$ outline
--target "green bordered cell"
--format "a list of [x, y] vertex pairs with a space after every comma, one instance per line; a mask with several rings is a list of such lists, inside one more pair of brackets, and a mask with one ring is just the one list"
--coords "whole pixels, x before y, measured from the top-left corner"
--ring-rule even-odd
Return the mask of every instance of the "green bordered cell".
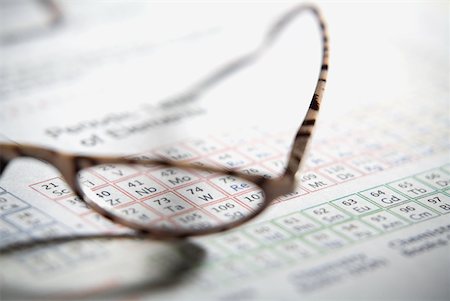
[[450, 194], [445, 183], [436, 181], [447, 181], [450, 170], [450, 163], [446, 166], [431, 170], [369, 189], [297, 212], [258, 224], [245, 227], [243, 231], [222, 234], [214, 239], [217, 244], [225, 247], [231, 255], [220, 264], [215, 264], [227, 271], [225, 278], [243, 277], [247, 274], [254, 274], [261, 270], [273, 269], [288, 265], [293, 262], [321, 254], [339, 248], [344, 247], [354, 242], [363, 241], [384, 233], [400, 229], [410, 224], [428, 220], [441, 214], [446, 214], [450, 212]]
[[225, 250], [229, 250], [233, 254], [238, 254], [244, 252], [249, 252], [254, 250], [260, 247], [260, 243], [259, 243], [245, 233], [240, 231], [231, 231], [233, 232], [224, 233], [218, 237], [214, 238], [213, 241], [219, 245]]
[[295, 261], [300, 260], [311, 257], [319, 253], [316, 250], [300, 239], [296, 238], [276, 244], [273, 248], [277, 253], [282, 254], [281, 256], [284, 256], [295, 262]]
[[372, 214], [366, 215], [360, 219], [365, 222], [371, 226], [383, 232], [389, 232], [405, 227], [410, 223], [408, 221], [396, 215], [386, 211], [381, 211]]
[[324, 225], [333, 225], [351, 219], [350, 215], [347, 214], [341, 210], [328, 203], [325, 203], [320, 205], [309, 208], [302, 211], [306, 215], [318, 221]]
[[341, 248], [349, 244], [351, 241], [338, 234], [330, 229], [323, 229], [310, 234], [304, 236], [304, 240], [316, 247], [325, 251], [331, 249], [336, 249]]
[[430, 219], [439, 215], [433, 211], [434, 210], [429, 209], [418, 203], [412, 201], [407, 203], [388, 209], [392, 212], [413, 223], [416, 223]]
[[303, 235], [312, 231], [318, 230], [322, 226], [311, 218], [299, 212], [294, 212], [296, 213], [291, 214], [275, 219], [273, 222], [280, 226], [284, 229], [295, 235]]
[[375, 236], [379, 234], [379, 231], [365, 223], [361, 221], [357, 220], [352, 220], [333, 226], [333, 230], [338, 233], [348, 238], [353, 241], [359, 241], [367, 239]]
[[391, 182], [387, 185], [393, 189], [411, 198], [416, 198], [424, 196], [431, 193], [435, 192], [435, 189], [417, 180], [412, 177], [408, 177], [397, 181]]
[[380, 185], [360, 192], [358, 194], [378, 205], [385, 208], [395, 205], [400, 204], [408, 200], [408, 198], [400, 193], [384, 185]]
[[292, 237], [292, 234], [283, 229], [275, 224], [273, 224], [271, 220], [260, 224], [249, 226], [244, 229], [244, 232], [260, 243], [264, 245], [269, 245], [273, 243], [286, 240]]
[[450, 175], [443, 171], [444, 170], [438, 169], [437, 168], [432, 170], [419, 174], [415, 176], [414, 177], [424, 183], [436, 189], [444, 190], [449, 188], [450, 186]]
[[444, 171], [448, 174], [450, 174], [450, 163], [448, 164], [447, 164], [441, 167], [440, 169]]
[[332, 201], [331, 203], [353, 216], [361, 216], [370, 213], [375, 212], [381, 209], [380, 206], [376, 205], [375, 204], [356, 194], [354, 194]]
[[432, 194], [428, 196], [417, 199], [417, 202], [419, 202], [427, 207], [432, 209], [436, 211], [441, 214], [445, 214], [450, 213], [450, 196], [441, 192], [433, 194]]

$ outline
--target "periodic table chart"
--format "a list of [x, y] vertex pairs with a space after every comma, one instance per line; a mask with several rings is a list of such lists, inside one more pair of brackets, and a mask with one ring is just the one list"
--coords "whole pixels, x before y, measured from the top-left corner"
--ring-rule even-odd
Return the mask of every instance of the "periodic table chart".
[[[312, 206], [260, 222], [252, 223], [223, 234], [196, 239], [207, 250], [208, 258], [195, 282], [207, 286], [289, 266], [293, 263], [394, 231], [444, 216], [450, 212], [450, 164], [446, 162], [385, 183], [381, 177], [379, 185], [356, 190], [351, 194], [343, 195]], [[409, 111], [390, 111], [382, 106], [353, 111], [344, 119], [321, 123], [295, 191], [274, 201], [273, 207], [298, 200], [367, 176], [386, 173], [393, 168], [414, 164], [428, 158], [448, 154], [450, 147], [448, 137], [449, 120], [445, 112], [438, 110], [424, 110], [420, 105]], [[125, 168], [95, 169], [83, 179], [94, 191], [111, 193], [132, 208], [138, 208], [137, 218], [150, 216], [156, 219], [168, 212], [179, 211], [170, 222], [178, 223], [194, 210], [199, 210], [212, 219], [226, 219], [222, 209], [245, 208], [248, 201], [258, 201], [262, 196], [258, 189], [251, 188], [233, 189], [210, 174], [192, 171], [182, 175], [188, 180], [174, 183], [159, 177], [157, 167], [130, 167]], [[0, 247], [22, 240], [75, 233], [123, 233], [131, 230], [113, 223], [94, 212], [68, 188], [59, 175], [27, 184], [29, 190], [46, 202], [57, 204], [62, 212], [71, 216], [70, 223], [60, 216], [46, 212], [44, 203], [40, 206], [33, 206], [26, 200], [0, 186]], [[160, 156], [176, 160], [240, 169], [244, 172], [262, 174], [272, 178], [283, 170], [292, 137], [286, 132], [272, 132], [253, 127], [246, 130], [183, 140], [135, 155], [142, 158]], [[70, 248], [60, 245], [22, 252], [12, 256], [14, 261], [34, 276], [64, 273], [76, 266], [108, 259], [108, 249], [97, 241], [72, 244]], [[211, 203], [192, 203], [183, 196], [191, 187], [200, 187], [212, 196]], [[148, 182], [156, 183], [154, 190], [149, 191]], [[423, 123], [415, 122], [419, 111]], [[354, 120], [365, 120], [356, 126]], [[171, 200], [171, 204], [164, 204], [165, 199]]]
[[[283, 268], [311, 257], [323, 255], [334, 250], [362, 242], [399, 229], [450, 213], [450, 195], [448, 190], [450, 177], [449, 164], [440, 168], [433, 169], [419, 174], [365, 190], [296, 212], [247, 227], [240, 231], [232, 232], [210, 240], [216, 247], [217, 257], [221, 262], [212, 264], [210, 268], [217, 269], [218, 278], [205, 277], [201, 279], [205, 285], [209, 286], [245, 276], [255, 275], [267, 269], [273, 270]], [[229, 252], [228, 256], [222, 255], [224, 249]]]

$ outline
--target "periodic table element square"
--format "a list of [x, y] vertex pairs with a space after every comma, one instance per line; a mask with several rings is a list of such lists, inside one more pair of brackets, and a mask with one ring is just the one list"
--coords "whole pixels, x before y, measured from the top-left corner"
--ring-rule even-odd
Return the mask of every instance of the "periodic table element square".
[[133, 202], [132, 198], [126, 195], [118, 189], [112, 186], [113, 185], [108, 185], [89, 194], [90, 199], [97, 204], [102, 207], [109, 208], [120, 206], [127, 203]]
[[269, 222], [265, 222], [260, 224], [250, 226], [245, 228], [244, 231], [251, 237], [262, 244], [269, 245], [275, 242], [286, 240], [292, 237], [292, 235], [280, 227], [276, 225]]
[[279, 157], [279, 158], [270, 159], [268, 160], [263, 162], [262, 165], [266, 167], [270, 170], [273, 171], [274, 174], [279, 176], [282, 175], [285, 170], [287, 166], [287, 159], [283, 157]]
[[185, 161], [193, 159], [198, 157], [199, 155], [195, 152], [184, 146], [180, 145], [172, 145], [155, 150], [154, 153], [158, 156], [163, 157], [170, 160], [177, 161]]
[[[189, 162], [191, 164], [194, 166], [203, 167], [212, 167], [217, 168], [218, 166], [216, 165], [204, 158], [198, 158], [200, 159], [195, 159]], [[193, 172], [197, 175], [202, 176], [200, 177], [207, 178], [211, 177], [218, 174], [214, 172], [204, 171], [203, 171], [199, 169], [192, 169], [192, 173]]]
[[227, 199], [229, 200], [220, 201], [208, 206], [204, 207], [205, 210], [219, 219], [225, 222], [230, 222], [240, 220], [251, 214], [250, 210], [246, 208], [242, 205], [236, 201], [232, 199]]
[[272, 179], [275, 175], [276, 174], [261, 165], [253, 165], [246, 167], [245, 167], [238, 170], [244, 174], [261, 176], [267, 179]]
[[366, 155], [362, 155], [355, 158], [353, 158], [346, 162], [350, 165], [354, 167], [364, 173], [368, 174], [372, 173], [379, 172], [388, 168], [388, 165], [370, 156]]
[[280, 154], [279, 153], [278, 151], [265, 144], [261, 143], [246, 145], [237, 148], [238, 151], [246, 156], [256, 162], [261, 162], [261, 161], [276, 157]]
[[450, 187], [450, 175], [439, 169], [433, 169], [435, 170], [428, 171], [415, 176], [415, 178], [416, 178], [437, 189], [446, 189]]
[[171, 192], [161, 195], [144, 201], [145, 204], [164, 216], [169, 216], [183, 212], [195, 208], [191, 204], [178, 195]]
[[[147, 172], [160, 168], [160, 165], [155, 164], [143, 163], [138, 163], [140, 164], [136, 164], [132, 167], [141, 172]], [[142, 161], [149, 160], [153, 160], [155, 156], [151, 153], [147, 152], [145, 153], [137, 154], [130, 156], [126, 158], [133, 159]]]
[[358, 193], [361, 195], [383, 207], [388, 207], [397, 204], [401, 203], [407, 200], [407, 198], [399, 193], [385, 186], [378, 186]]
[[342, 141], [338, 141], [340, 142], [334, 143], [325, 149], [323, 151], [330, 155], [331, 156], [337, 159], [343, 159], [353, 157], [356, 155], [355, 151], [353, 147], [345, 143], [342, 143]]
[[422, 196], [435, 191], [435, 189], [431, 188], [428, 186], [411, 177], [394, 182], [390, 183], [387, 185], [406, 195], [412, 198], [414, 198]]
[[298, 212], [292, 214], [279, 218], [275, 219], [274, 222], [291, 233], [295, 235], [302, 235], [318, 229], [322, 226], [317, 222], [312, 219]]
[[184, 213], [182, 213], [176, 216], [170, 218], [170, 220], [180, 227], [182, 228], [194, 230], [192, 229], [203, 229], [216, 226], [220, 223], [217, 219], [204, 212], [199, 209], [194, 210]]
[[361, 173], [353, 169], [342, 163], [338, 163], [338, 164], [329, 165], [329, 166], [319, 169], [320, 172], [338, 182], [344, 182], [358, 177], [362, 175]]
[[229, 232], [222, 234], [217, 238], [214, 239], [215, 242], [224, 248], [229, 250], [233, 253], [237, 253], [246, 252], [253, 250], [260, 247], [260, 243], [251, 238], [242, 231], [232, 231], [234, 232]]
[[350, 216], [342, 211], [329, 204], [326, 203], [304, 210], [301, 212], [309, 216], [325, 225], [331, 225], [345, 221], [351, 218]]
[[426, 206], [433, 209], [438, 212], [442, 214], [445, 214], [450, 213], [450, 196], [447, 195], [442, 193], [436, 193], [428, 196], [427, 196], [417, 199], [417, 201]]
[[262, 248], [255, 251], [247, 255], [247, 259], [257, 271], [266, 271], [272, 269], [278, 268], [284, 265], [287, 261], [284, 256], [280, 256], [271, 249]]
[[31, 236], [35, 238], [44, 238], [62, 236], [66, 235], [71, 234], [71, 232], [69, 228], [61, 224], [54, 223], [45, 226], [39, 227], [35, 229], [30, 232]]
[[363, 222], [356, 220], [346, 222], [333, 226], [333, 230], [354, 241], [358, 241], [366, 239], [374, 236], [378, 234], [378, 231]]
[[323, 166], [329, 164], [333, 163], [333, 159], [326, 155], [316, 151], [315, 152], [313, 148], [312, 150], [304, 160], [306, 160], [305, 165], [309, 168], [315, 168]]
[[154, 180], [145, 175], [140, 174], [119, 182], [114, 183], [128, 194], [137, 200], [141, 200], [155, 195], [162, 192], [167, 190], [160, 184]]
[[[391, 140], [386, 137], [387, 136], [382, 137], [373, 135], [367, 135], [365, 131], [363, 134], [361, 134], [354, 138], [352, 136], [353, 145], [359, 149], [363, 152], [373, 152], [381, 150], [383, 146], [387, 144], [397, 142], [395, 141], [388, 141]], [[367, 130], [371, 130], [372, 126], [368, 124], [367, 123], [368, 127]]]
[[431, 210], [419, 204], [412, 201], [389, 209], [391, 212], [395, 212], [395, 213], [412, 222], [416, 223], [425, 220], [429, 219], [438, 215]]
[[166, 168], [161, 168], [157, 170], [151, 171], [149, 174], [155, 179], [161, 182], [166, 186], [170, 188], [174, 188], [191, 183], [200, 179], [195, 174], [190, 171], [177, 168], [168, 167]]
[[300, 187], [301, 186], [296, 186], [294, 190], [291, 193], [285, 194], [277, 198], [277, 200], [281, 202], [284, 201], [299, 197], [303, 195], [309, 194], [308, 193], [308, 192]]
[[396, 149], [394, 150], [390, 150], [379, 153], [379, 157], [385, 162], [392, 166], [396, 166], [410, 162], [413, 160], [413, 156], [409, 151], [409, 150]]
[[129, 228], [122, 226], [121, 224], [115, 223], [105, 217], [101, 215], [96, 212], [88, 214], [87, 214], [83, 216], [83, 220], [84, 219], [93, 225], [98, 229], [107, 231], [115, 233], [121, 233], [129, 232], [133, 231]]
[[94, 166], [91, 170], [95, 172], [98, 176], [99, 175], [108, 181], [113, 182], [121, 179], [138, 173], [139, 171], [131, 165], [115, 164], [104, 164], [102, 165]]
[[65, 181], [58, 177], [57, 178], [53, 178], [45, 181], [30, 185], [31, 188], [45, 196], [50, 199], [54, 200], [73, 194], [69, 186]]
[[293, 260], [299, 260], [307, 258], [317, 254], [317, 251], [313, 248], [299, 239], [293, 239], [279, 243], [275, 245], [274, 250], [278, 253], [283, 254], [283, 256]]
[[199, 206], [202, 206], [207, 204], [213, 202], [226, 198], [227, 196], [211, 185], [206, 182], [197, 182], [197, 183], [175, 190], [184, 197], [184, 199]]
[[320, 249], [335, 249], [340, 248], [348, 244], [349, 240], [343, 237], [329, 229], [324, 229], [326, 230], [321, 230], [304, 236], [305, 241], [306, 241]]
[[184, 143], [187, 147], [195, 151], [199, 154], [204, 156], [221, 150], [225, 147], [213, 139], [209, 138], [205, 138], [207, 139], [195, 139], [189, 140]]
[[77, 196], [69, 196], [71, 197], [63, 198], [57, 202], [61, 204], [65, 207], [76, 214], [81, 215], [91, 211], [92, 209], [89, 208], [86, 202], [81, 199]]
[[436, 150], [439, 146], [439, 141], [431, 141], [424, 145], [424, 141], [420, 141], [418, 140], [410, 144], [411, 149], [413, 153], [411, 154], [421, 157], [429, 156], [437, 152], [436, 151]]
[[99, 177], [87, 170], [83, 170], [85, 171], [81, 171], [78, 175], [78, 182], [81, 187], [85, 187], [87, 189], [94, 189], [107, 183]]
[[161, 218], [160, 217], [160, 216], [149, 208], [141, 204], [132, 204], [124, 206], [117, 210], [118, 214], [122, 216], [123, 218], [127, 220], [131, 220], [137, 222], [141, 224], [149, 224]]
[[256, 185], [240, 178], [234, 176], [228, 175], [219, 175], [209, 179], [209, 181], [222, 190], [231, 195], [233, 195], [251, 190], [255, 190], [257, 187]]
[[252, 160], [241, 154], [236, 151], [230, 150], [226, 150], [228, 151], [221, 151], [223, 152], [213, 154], [208, 157], [208, 159], [217, 164], [225, 168], [232, 169], [239, 168], [252, 163]]
[[386, 232], [392, 231], [403, 227], [408, 225], [409, 223], [403, 219], [393, 214], [386, 211], [383, 211], [375, 213], [362, 217], [361, 219], [370, 225], [381, 231]]
[[440, 168], [443, 170], [448, 174], [450, 174], [450, 164], [446, 164], [446, 165]]
[[293, 140], [294, 137], [290, 135], [282, 134], [280, 136], [276, 136], [269, 139], [265, 139], [270, 145], [279, 151], [284, 154], [290, 152], [292, 148]]
[[38, 210], [34, 208], [29, 208], [23, 210], [17, 211], [4, 216], [5, 220], [15, 226], [25, 231], [29, 231], [38, 227], [54, 223], [54, 220], [49, 216]]
[[15, 236], [16, 235], [20, 232], [18, 228], [0, 219], [0, 242], [11, 236]]
[[310, 191], [316, 191], [336, 184], [334, 182], [330, 180], [318, 173], [314, 172], [307, 172], [302, 174], [299, 177], [300, 183], [302, 188], [305, 188]]
[[362, 197], [355, 194], [335, 200], [335, 201], [331, 202], [335, 205], [354, 216], [358, 216], [362, 215], [379, 210], [380, 207], [368, 201]]
[[264, 192], [260, 189], [253, 189], [253, 190], [246, 193], [240, 194], [234, 198], [238, 200], [242, 203], [246, 205], [251, 208], [256, 208], [260, 206], [262, 206], [265, 201], [265, 196]]
[[0, 194], [0, 215], [8, 214], [9, 213], [17, 210], [24, 209], [29, 207], [29, 205], [20, 199], [13, 195], [9, 193], [2, 193], [4, 194]]

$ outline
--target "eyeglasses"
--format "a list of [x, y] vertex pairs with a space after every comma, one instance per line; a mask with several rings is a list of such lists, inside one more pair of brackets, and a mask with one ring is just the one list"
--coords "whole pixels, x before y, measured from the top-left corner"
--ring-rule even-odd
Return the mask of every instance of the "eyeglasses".
[[[240, 225], [254, 218], [270, 205], [273, 200], [294, 190], [295, 184], [295, 175], [300, 168], [302, 160], [305, 156], [317, 116], [325, 87], [328, 68], [328, 36], [325, 23], [319, 10], [313, 6], [300, 5], [283, 14], [269, 29], [260, 46], [253, 51], [230, 62], [213, 72], [197, 85], [180, 96], [162, 103], [167, 107], [180, 105], [200, 97], [201, 93], [233, 73], [253, 63], [272, 45], [283, 30], [301, 13], [310, 12], [317, 19], [322, 38], [322, 62], [314, 93], [305, 117], [298, 130], [294, 139], [285, 171], [277, 178], [245, 173], [234, 169], [226, 169], [164, 159], [146, 159], [105, 156], [86, 156], [62, 152], [33, 145], [6, 143], [0, 144], [0, 175], [11, 160], [21, 156], [31, 157], [48, 162], [57, 168], [71, 189], [95, 211], [114, 222], [138, 231], [139, 235], [144, 235], [158, 239], [181, 238], [189, 236], [220, 232]], [[145, 176], [125, 183], [128, 187], [144, 197], [125, 200], [117, 196], [114, 190], [91, 188], [90, 176], [99, 171], [119, 171], [134, 169], [136, 165], [145, 167]], [[219, 183], [228, 190], [238, 190], [253, 191], [257, 197], [237, 199], [224, 195], [218, 195], [201, 184], [204, 182]], [[203, 180], [184, 187], [183, 193], [166, 193], [178, 184], [191, 181], [193, 173]]]

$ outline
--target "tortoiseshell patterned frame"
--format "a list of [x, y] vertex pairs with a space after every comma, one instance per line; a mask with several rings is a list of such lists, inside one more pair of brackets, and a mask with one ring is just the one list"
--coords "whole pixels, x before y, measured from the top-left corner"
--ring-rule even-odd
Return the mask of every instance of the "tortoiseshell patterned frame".
[[[261, 176], [244, 174], [236, 170], [230, 170], [196, 165], [159, 159], [151, 160], [131, 159], [107, 156], [83, 156], [54, 150], [33, 145], [17, 144], [0, 144], [0, 175], [10, 161], [18, 157], [25, 156], [47, 161], [58, 169], [72, 190], [79, 196], [95, 211], [114, 222], [127, 226], [153, 238], [160, 239], [182, 238], [189, 236], [220, 232], [240, 225], [256, 216], [269, 206], [274, 199], [284, 194], [292, 192], [295, 186], [295, 174], [299, 170], [301, 161], [307, 149], [316, 120], [325, 87], [328, 70], [328, 36], [326, 26], [320, 12], [316, 7], [308, 5], [299, 5], [288, 11], [271, 27], [261, 45], [256, 50], [229, 63], [215, 72], [193, 90], [195, 92], [201, 91], [232, 72], [254, 61], [266, 47], [270, 46], [285, 27], [302, 12], [309, 11], [315, 16], [319, 24], [322, 37], [322, 62], [318, 80], [306, 115], [296, 134], [285, 171], [282, 176], [274, 179], [268, 179]], [[113, 214], [86, 197], [79, 185], [77, 179], [77, 175], [80, 170], [102, 164], [153, 164], [176, 168], [200, 170], [239, 177], [255, 184], [263, 190], [265, 197], [264, 203], [244, 219], [210, 228], [204, 229], [183, 229], [177, 230], [149, 229], [142, 225]], [[188, 95], [198, 95], [198, 93], [189, 93]], [[174, 103], [179, 104], [180, 98]], [[181, 99], [182, 103], [187, 99]]]

